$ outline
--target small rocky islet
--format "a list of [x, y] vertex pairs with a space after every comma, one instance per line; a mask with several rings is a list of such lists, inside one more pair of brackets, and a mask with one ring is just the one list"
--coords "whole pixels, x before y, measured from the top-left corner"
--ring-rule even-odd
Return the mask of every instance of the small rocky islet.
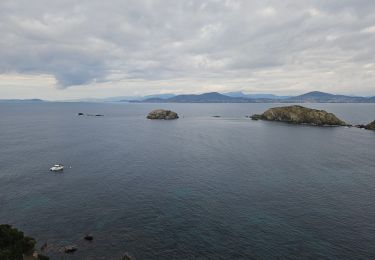
[[319, 126], [348, 126], [348, 124], [338, 118], [333, 114], [327, 112], [323, 110], [312, 109], [297, 105], [292, 106], [278, 107], [267, 109], [263, 114], [259, 115], [255, 114], [250, 117], [254, 120], [260, 120], [275, 121], [291, 123], [296, 124], [305, 124]]
[[170, 110], [158, 109], [151, 111], [147, 116], [148, 119], [159, 120], [169, 120], [178, 119], [179, 117], [177, 113]]
[[90, 116], [101, 117], [105, 115], [101, 114], [85, 114], [81, 112], [80, 112], [76, 115], [81, 116]]

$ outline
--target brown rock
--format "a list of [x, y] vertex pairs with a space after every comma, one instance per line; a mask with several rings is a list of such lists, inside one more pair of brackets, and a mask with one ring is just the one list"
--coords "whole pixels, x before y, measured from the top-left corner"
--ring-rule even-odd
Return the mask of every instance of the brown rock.
[[179, 118], [177, 113], [174, 112], [169, 110], [158, 109], [150, 112], [147, 117], [149, 119], [153, 119], [170, 120]]

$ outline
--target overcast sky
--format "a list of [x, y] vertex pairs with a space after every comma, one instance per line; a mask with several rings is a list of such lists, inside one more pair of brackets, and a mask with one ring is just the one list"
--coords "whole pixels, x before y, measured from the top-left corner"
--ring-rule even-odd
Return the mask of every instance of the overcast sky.
[[375, 95], [375, 0], [213, 0], [209, 1], [197, 0], [86, 0], [0, 0], [0, 98], [29, 98], [60, 99], [152, 94], [157, 93], [199, 93], [211, 91], [243, 91], [249, 93], [298, 94], [313, 90], [360, 95]]

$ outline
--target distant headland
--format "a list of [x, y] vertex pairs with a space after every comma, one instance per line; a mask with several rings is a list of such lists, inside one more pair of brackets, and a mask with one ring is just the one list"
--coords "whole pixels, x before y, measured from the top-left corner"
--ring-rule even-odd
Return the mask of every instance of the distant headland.
[[0, 99], [0, 102], [44, 102], [44, 100], [40, 99], [36, 99], [36, 98], [34, 99]]

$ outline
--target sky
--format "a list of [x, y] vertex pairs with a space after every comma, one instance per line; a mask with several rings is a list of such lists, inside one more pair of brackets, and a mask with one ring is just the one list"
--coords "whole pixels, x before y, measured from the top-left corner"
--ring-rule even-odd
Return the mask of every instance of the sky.
[[39, 98], [53, 100], [143, 95], [163, 93], [190, 93], [242, 91], [246, 93], [270, 93], [282, 95], [293, 95], [315, 90], [341, 94], [375, 96], [375, 0], [369, 0], [164, 0], [105, 0], [0, 0], [0, 99], [15, 98]]

